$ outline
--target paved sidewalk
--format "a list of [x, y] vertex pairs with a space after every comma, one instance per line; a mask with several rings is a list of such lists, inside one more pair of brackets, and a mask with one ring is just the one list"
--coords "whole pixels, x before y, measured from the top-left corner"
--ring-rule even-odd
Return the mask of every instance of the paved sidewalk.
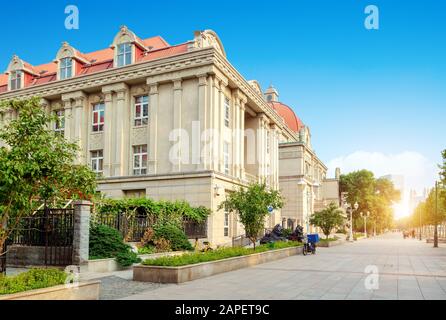
[[[144, 285], [151, 287], [146, 291], [126, 297], [128, 299], [190, 299], [194, 300], [207, 299], [259, 299], [263, 300], [278, 299], [415, 299], [437, 299], [446, 300], [446, 245], [442, 244], [436, 250], [429, 244], [411, 239], [403, 240], [401, 234], [388, 234], [383, 236], [329, 248], [319, 248], [315, 256], [296, 256], [202, 279], [177, 285], [171, 284], [166, 285], [134, 283], [141, 285], [137, 291], [144, 289]], [[379, 290], [367, 290], [364, 285], [366, 277], [365, 268], [371, 265], [379, 269]], [[125, 298], [125, 292], [122, 292], [121, 297]], [[120, 295], [115, 293], [116, 298]]]

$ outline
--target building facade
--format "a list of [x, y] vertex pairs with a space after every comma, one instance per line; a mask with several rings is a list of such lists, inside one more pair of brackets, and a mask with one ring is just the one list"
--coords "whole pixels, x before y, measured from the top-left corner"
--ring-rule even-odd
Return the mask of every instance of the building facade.
[[[195, 32], [193, 40], [177, 45], [169, 45], [161, 36], [142, 40], [125, 26], [120, 28], [109, 48], [90, 53], [83, 53], [67, 43], [62, 45], [54, 61], [44, 65], [34, 66], [14, 55], [5, 74], [0, 75], [0, 100], [41, 97], [42, 107], [59, 118], [52, 128], [80, 145], [80, 150], [77, 161], [89, 165], [98, 175], [99, 191], [109, 197], [117, 198], [146, 196], [158, 200], [185, 200], [194, 206], [202, 205], [212, 209], [212, 214], [208, 221], [208, 239], [214, 245], [231, 243], [231, 238], [245, 233], [234, 214], [217, 209], [228, 193], [255, 181], [265, 181], [270, 188], [279, 189], [283, 180], [280, 176], [283, 150], [300, 147], [312, 166], [312, 178], [318, 177], [320, 184], [325, 178], [326, 168], [311, 151], [308, 138], [304, 142], [305, 132], [296, 131], [268, 97], [268, 90], [264, 95], [257, 81], [246, 81], [228, 60], [223, 45], [215, 32], [208, 30]], [[281, 212], [273, 212], [266, 223], [266, 228], [282, 222]], [[0, 114], [0, 126], [17, 117], [14, 110]], [[322, 191], [314, 186], [315, 182], [308, 176], [308, 183], [313, 183], [313, 193], [323, 198]], [[301, 175], [304, 167], [296, 161], [296, 175]]]

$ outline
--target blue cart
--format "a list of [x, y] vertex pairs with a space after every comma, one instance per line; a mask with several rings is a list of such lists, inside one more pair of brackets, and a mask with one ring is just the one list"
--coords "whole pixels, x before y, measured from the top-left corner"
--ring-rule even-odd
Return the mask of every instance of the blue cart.
[[316, 254], [316, 245], [319, 241], [319, 235], [317, 234], [309, 234], [304, 237], [303, 254], [303, 255], [307, 255], [309, 253]]

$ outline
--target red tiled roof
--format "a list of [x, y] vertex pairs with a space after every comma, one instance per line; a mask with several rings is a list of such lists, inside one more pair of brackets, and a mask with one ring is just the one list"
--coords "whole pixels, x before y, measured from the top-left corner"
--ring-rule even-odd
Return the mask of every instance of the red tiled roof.
[[113, 66], [113, 59], [103, 62], [97, 63], [96, 63], [83, 67], [81, 71], [80, 72], [81, 75], [93, 73], [100, 71], [101, 71], [112, 68]]
[[148, 52], [146, 55], [141, 57], [139, 61], [148, 61], [161, 58], [170, 56], [186, 52], [188, 47], [186, 43], [185, 43], [183, 44], [182, 44], [165, 48], [159, 50], [153, 51]]
[[[140, 41], [150, 50], [147, 54], [138, 57], [136, 62], [153, 60], [185, 52], [187, 51], [187, 45], [183, 44], [174, 46], [170, 46], [162, 37], [157, 36]], [[90, 62], [91, 64], [84, 65], [79, 74], [84, 75], [108, 69], [113, 68], [114, 50], [110, 48], [100, 50], [89, 53], [82, 53], [77, 50], [77, 56]], [[57, 64], [54, 62], [49, 63], [37, 66], [33, 66], [29, 63], [25, 63], [25, 68], [37, 75], [29, 85], [31, 86], [50, 82], [57, 80]], [[4, 92], [3, 85], [7, 87], [8, 77], [6, 74], [0, 74], [0, 92]]]
[[300, 130], [304, 125], [303, 123], [295, 113], [290, 107], [280, 102], [270, 102], [270, 103], [275, 111], [282, 117], [289, 128], [295, 132], [299, 132]]

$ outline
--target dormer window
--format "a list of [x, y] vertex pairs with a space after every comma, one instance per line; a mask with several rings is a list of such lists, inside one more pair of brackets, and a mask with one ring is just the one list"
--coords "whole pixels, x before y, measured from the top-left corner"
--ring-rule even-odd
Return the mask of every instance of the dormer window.
[[128, 65], [132, 63], [132, 44], [130, 43], [123, 43], [118, 45], [117, 62], [117, 66], [119, 67]]
[[61, 80], [71, 78], [73, 73], [72, 71], [73, 69], [72, 64], [72, 58], [62, 58], [60, 62], [60, 78]]
[[22, 71], [11, 71], [10, 80], [10, 89], [12, 90], [16, 90], [21, 88], [22, 78]]

